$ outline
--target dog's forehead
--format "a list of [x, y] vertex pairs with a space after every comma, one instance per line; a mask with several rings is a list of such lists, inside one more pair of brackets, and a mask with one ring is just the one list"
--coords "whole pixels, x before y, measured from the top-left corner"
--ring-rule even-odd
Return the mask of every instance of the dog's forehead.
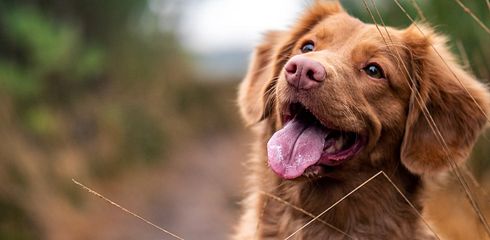
[[381, 43], [384, 41], [380, 31], [388, 31], [391, 37], [398, 39], [398, 33], [399, 31], [390, 27], [378, 26], [377, 28], [374, 24], [366, 23], [346, 13], [339, 13], [330, 16], [318, 23], [310, 32], [312, 34], [318, 39], [341, 44], [347, 41], [358, 43], [365, 41], [372, 41]]
[[330, 16], [322, 20], [304, 36], [308, 39], [315, 39], [318, 49], [327, 49], [357, 61], [361, 61], [372, 56], [376, 53], [386, 53], [385, 48], [388, 37], [385, 32], [389, 32], [389, 40], [394, 42], [393, 47], [401, 46], [403, 42], [401, 38], [401, 31], [390, 27], [378, 26], [369, 23], [365, 23], [360, 20], [345, 13], [338, 13]]
[[314, 34], [317, 38], [322, 39], [329, 39], [350, 36], [359, 32], [363, 28], [367, 25], [358, 19], [351, 16], [345, 13], [338, 13], [325, 18], [316, 25], [310, 32]]
[[323, 25], [323, 27], [328, 26], [332, 28], [342, 29], [347, 30], [351, 30], [367, 25], [360, 20], [346, 13], [342, 12], [340, 13], [334, 14], [328, 17], [327, 17], [320, 22], [319, 25]]

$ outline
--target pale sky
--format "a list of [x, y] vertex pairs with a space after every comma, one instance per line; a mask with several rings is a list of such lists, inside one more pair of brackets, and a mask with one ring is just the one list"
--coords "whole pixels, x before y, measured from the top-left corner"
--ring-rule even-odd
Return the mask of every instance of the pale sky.
[[290, 25], [298, 16], [301, 11], [307, 4], [308, 0], [200, 0], [185, 5], [182, 10], [184, 14], [182, 19], [181, 38], [189, 49], [204, 54], [215, 51], [231, 49], [251, 49], [258, 41], [263, 33], [268, 30], [283, 29]]

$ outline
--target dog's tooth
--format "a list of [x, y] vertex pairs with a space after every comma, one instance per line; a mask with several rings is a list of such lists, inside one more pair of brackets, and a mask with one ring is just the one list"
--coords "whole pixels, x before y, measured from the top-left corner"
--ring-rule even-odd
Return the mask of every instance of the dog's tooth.
[[336, 150], [335, 149], [334, 145], [331, 145], [327, 150], [326, 148], [326, 152], [328, 153], [332, 153]]
[[340, 136], [339, 139], [338, 138], [335, 142], [335, 146], [336, 150], [340, 150], [344, 144], [344, 140], [343, 136]]

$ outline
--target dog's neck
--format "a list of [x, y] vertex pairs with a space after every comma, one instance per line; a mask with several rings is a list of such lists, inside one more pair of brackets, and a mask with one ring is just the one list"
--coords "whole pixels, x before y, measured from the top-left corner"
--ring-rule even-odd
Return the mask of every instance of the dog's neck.
[[[275, 196], [260, 195], [258, 205], [263, 207], [258, 212], [259, 216], [258, 231], [263, 238], [285, 238], [310, 221], [315, 216], [322, 215], [315, 221], [297, 233], [293, 239], [325, 239], [326, 235], [334, 239], [348, 239], [352, 237], [356, 239], [432, 239], [420, 221], [417, 211], [421, 212], [420, 195], [422, 188], [422, 182], [418, 177], [411, 174], [403, 167], [398, 165], [399, 159], [391, 159], [392, 166], [382, 166], [377, 171], [372, 168], [362, 169], [351, 172], [352, 178], [345, 177], [341, 179], [324, 178], [310, 181], [284, 181], [275, 176], [264, 163], [259, 163], [261, 167], [261, 191]], [[378, 174], [382, 169], [387, 175], [380, 174], [368, 181], [372, 177]], [[413, 204], [414, 208], [406, 201], [405, 197]], [[277, 179], [273, 184], [269, 179]], [[402, 192], [399, 193], [394, 185]], [[377, 233], [370, 231], [377, 229]], [[383, 232], [378, 231], [383, 228]]]

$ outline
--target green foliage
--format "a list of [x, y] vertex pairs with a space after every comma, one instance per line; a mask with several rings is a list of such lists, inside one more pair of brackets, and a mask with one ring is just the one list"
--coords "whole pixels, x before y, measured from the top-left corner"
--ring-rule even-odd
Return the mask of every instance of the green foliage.
[[22, 120], [25, 122], [22, 122], [27, 129], [29, 131], [37, 136], [51, 136], [56, 133], [56, 128], [58, 119], [56, 118], [51, 110], [45, 106], [37, 105], [39, 106], [34, 106], [28, 109], [24, 114]]
[[41, 88], [41, 84], [28, 72], [23, 71], [20, 66], [10, 61], [0, 59], [0, 79], [1, 89], [6, 93], [18, 99], [26, 99], [30, 98], [39, 94]]
[[[39, 9], [29, 6], [16, 6], [1, 14], [0, 21], [3, 27], [0, 36], [5, 41], [7, 49], [3, 49], [7, 54], [0, 54], [0, 91], [10, 96], [19, 115], [19, 121], [28, 132], [38, 136], [50, 137], [54, 136], [59, 120], [53, 115], [53, 107], [68, 104], [79, 95], [89, 90], [88, 86], [91, 81], [102, 73], [104, 66], [104, 60], [105, 54], [101, 47], [86, 43], [78, 27], [73, 24], [59, 21], [46, 15]], [[14, 50], [14, 54], [8, 53]]]
[[76, 27], [70, 24], [57, 22], [43, 15], [37, 10], [31, 7], [17, 7], [3, 15], [2, 21], [5, 29], [3, 34], [9, 43], [21, 53], [21, 57], [5, 59], [0, 58], [0, 76], [2, 76], [2, 87], [18, 101], [28, 100], [38, 101], [50, 94], [57, 85], [50, 80], [55, 76], [66, 83], [62, 85], [73, 88], [77, 87], [77, 83], [88, 81], [102, 72], [104, 52], [99, 48], [85, 44], [80, 32]]
[[[162, 68], [160, 63], [167, 62], [163, 68], [170, 69], [183, 60], [181, 51], [174, 41], [160, 42], [163, 38], [176, 39], [170, 36], [142, 36], [132, 28], [147, 4], [145, 0], [78, 0], [74, 1], [54, 0], [0, 0], [0, 97], [5, 101], [0, 103], [1, 113], [6, 113], [13, 122], [13, 137], [23, 143], [18, 149], [9, 149], [5, 156], [11, 156], [14, 160], [0, 159], [0, 167], [6, 169], [8, 181], [12, 184], [12, 199], [0, 199], [0, 239], [40, 239], [36, 226], [40, 225], [38, 216], [30, 215], [29, 201], [15, 201], [29, 192], [35, 192], [36, 184], [31, 183], [22, 161], [16, 161], [16, 156], [23, 156], [19, 151], [30, 153], [34, 150], [31, 161], [38, 166], [39, 176], [44, 176], [46, 183], [56, 189], [52, 191], [76, 208], [83, 205], [83, 199], [77, 189], [56, 171], [55, 160], [56, 153], [67, 147], [75, 149], [82, 161], [76, 165], [90, 169], [89, 175], [95, 177], [110, 177], [124, 171], [136, 164], [149, 164], [161, 161], [169, 143], [163, 124], [152, 113], [154, 105], [148, 105], [147, 92], [158, 92], [157, 72]], [[175, 71], [176, 80], [185, 75]], [[115, 110], [110, 106], [116, 106], [120, 111]], [[135, 103], [133, 99], [142, 99]], [[170, 56], [174, 53], [179, 56]]]

